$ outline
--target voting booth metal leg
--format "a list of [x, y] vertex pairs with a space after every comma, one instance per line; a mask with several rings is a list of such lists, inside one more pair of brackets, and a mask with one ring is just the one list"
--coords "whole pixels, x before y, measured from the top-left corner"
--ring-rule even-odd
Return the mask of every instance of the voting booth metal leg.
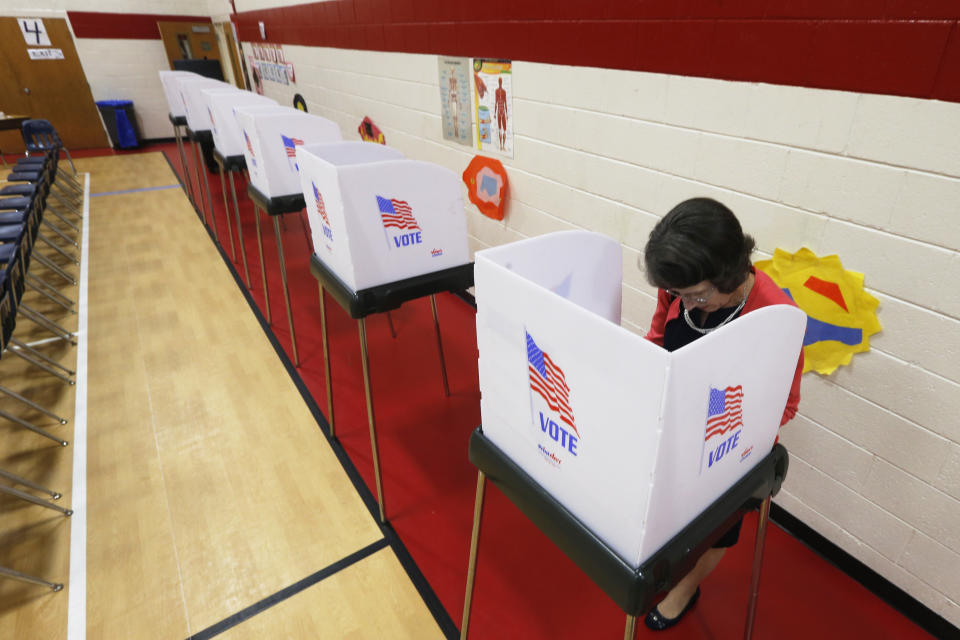
[[63, 590], [63, 584], [50, 582], [30, 575], [19, 572], [0, 566], [0, 577], [4, 577], [23, 582], [49, 587], [52, 591], [57, 592]]
[[267, 320], [268, 324], [272, 324], [272, 316], [269, 298], [269, 292], [267, 282], [262, 242], [262, 237], [260, 219], [260, 212], [259, 207], [255, 205], [254, 209], [255, 213], [255, 220], [257, 235], [257, 242], [258, 246], [262, 279], [264, 294]]
[[745, 640], [751, 640], [756, 617], [757, 603], [759, 592], [759, 583], [765, 543], [766, 532], [769, 519], [771, 496], [768, 495], [761, 504], [760, 508], [754, 553], [747, 615], [744, 636]]
[[478, 471], [478, 477], [475, 501], [475, 507], [470, 549], [463, 616], [460, 636], [461, 640], [465, 640], [468, 634], [473, 592], [474, 588], [480, 528], [485, 491], [485, 484], [486, 476], [483, 471]]
[[624, 640], [634, 640], [636, 636], [637, 620], [637, 616], [627, 615], [625, 632], [624, 636]]
[[195, 205], [200, 213], [205, 225], [209, 228], [210, 224], [207, 219], [207, 214], [203, 196], [201, 192], [201, 171], [200, 166], [202, 163], [202, 158], [199, 145], [194, 141], [190, 140], [194, 150], [195, 162], [196, 189], [195, 196]]
[[274, 216], [273, 221], [276, 240], [278, 251], [278, 257], [281, 273], [285, 304], [288, 317], [288, 322], [291, 335], [292, 346], [295, 366], [299, 367], [300, 363], [298, 353], [293, 314], [292, 313], [288, 288], [287, 273], [285, 265], [285, 258], [279, 220], [279, 216]]
[[388, 324], [391, 334], [392, 338], [396, 338], [397, 336], [395, 328], [392, 319], [391, 313], [388, 310], [386, 313]]
[[189, 169], [186, 160], [183, 141], [179, 125], [175, 125], [174, 128], [175, 137], [183, 173], [183, 180], [186, 187], [186, 193], [191, 204], [196, 208], [196, 205], [193, 194], [192, 181], [189, 175]]
[[328, 413], [327, 417], [330, 430], [330, 436], [335, 438], [333, 401], [330, 357], [329, 356], [328, 337], [324, 291], [322, 283], [318, 282], [319, 290], [322, 343], [325, 371], [325, 381], [328, 404]]
[[198, 171], [202, 176], [206, 194], [207, 208], [213, 229], [215, 239], [219, 244], [219, 234], [216, 221], [215, 214], [212, 203], [212, 198], [211, 191], [209, 186], [208, 173], [205, 162], [203, 160], [202, 145], [197, 144], [196, 147], [198, 155]]
[[221, 184], [221, 189], [223, 196], [225, 217], [227, 224], [227, 229], [229, 238], [232, 257], [235, 262], [237, 259], [237, 255], [234, 240], [226, 192], [223, 164], [219, 164], [219, 172]]
[[236, 224], [245, 276], [246, 282], [249, 290], [251, 284], [244, 239], [241, 222], [233, 172], [229, 172], [229, 178], [231, 189], [231, 193], [234, 206], [234, 211]]
[[365, 394], [374, 469], [380, 520], [381, 524], [386, 522], [379, 454], [376, 435], [375, 420], [372, 398], [372, 392], [369, 371], [369, 366], [365, 324], [365, 319], [361, 317], [358, 321], [361, 349], [361, 361], [363, 370]]
[[5, 493], [14, 496], [23, 500], [61, 513], [65, 516], [72, 516], [73, 511], [50, 502], [36, 497], [32, 495], [5, 485], [0, 485], [0, 493]]
[[440, 360], [443, 385], [445, 394], [449, 398], [450, 392], [446, 365], [439, 325], [437, 308], [435, 294], [430, 294], [430, 300], [438, 348], [438, 352]]

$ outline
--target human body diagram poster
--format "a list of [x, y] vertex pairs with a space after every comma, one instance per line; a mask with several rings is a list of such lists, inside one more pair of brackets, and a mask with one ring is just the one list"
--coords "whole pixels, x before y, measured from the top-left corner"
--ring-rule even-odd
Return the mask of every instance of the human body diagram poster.
[[473, 65], [475, 89], [475, 113], [477, 132], [477, 148], [483, 151], [496, 153], [513, 158], [513, 136], [512, 127], [513, 121], [512, 98], [512, 62], [508, 60], [475, 59]]
[[442, 128], [443, 138], [467, 146], [472, 146], [472, 136], [470, 102], [470, 79], [469, 58], [444, 57], [440, 56], [438, 60], [438, 70], [441, 107]]

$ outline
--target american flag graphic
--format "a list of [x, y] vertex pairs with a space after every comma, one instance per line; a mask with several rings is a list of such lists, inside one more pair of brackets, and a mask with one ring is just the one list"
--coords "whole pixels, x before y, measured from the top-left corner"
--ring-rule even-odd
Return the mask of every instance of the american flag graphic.
[[718, 435], [722, 435], [742, 426], [742, 404], [743, 396], [742, 385], [720, 389], [710, 388], [705, 438], [705, 442]]
[[243, 134], [248, 152], [250, 153], [251, 157], [255, 157], [255, 153], [254, 153], [250, 139], [246, 131], [244, 129]]
[[400, 200], [384, 198], [378, 195], [377, 199], [379, 210], [381, 214], [383, 227], [386, 229], [391, 227], [403, 230], [422, 230], [412, 214], [412, 209], [407, 202]]
[[322, 197], [315, 184], [311, 182], [317, 210], [326, 225], [330, 227], [330, 224]]
[[289, 158], [296, 158], [296, 146], [303, 145], [304, 143], [302, 139], [294, 138], [281, 135], [282, 140], [285, 148], [286, 156]]
[[554, 364], [549, 355], [538, 347], [531, 335], [527, 331], [526, 338], [528, 357], [528, 369], [531, 389], [540, 395], [546, 402], [550, 408], [558, 413], [561, 420], [571, 427], [578, 436], [580, 435], [574, 422], [574, 416], [569, 403], [569, 396], [570, 390], [565, 381], [565, 377], [561, 368]]

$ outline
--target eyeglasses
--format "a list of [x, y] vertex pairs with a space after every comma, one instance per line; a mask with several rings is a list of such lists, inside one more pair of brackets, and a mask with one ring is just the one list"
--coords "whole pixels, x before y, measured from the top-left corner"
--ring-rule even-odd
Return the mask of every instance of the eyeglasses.
[[714, 285], [705, 291], [699, 292], [692, 292], [683, 294], [677, 291], [670, 289], [666, 289], [667, 293], [675, 297], [679, 297], [685, 302], [691, 302], [697, 304], [705, 304], [709, 299], [717, 290]]

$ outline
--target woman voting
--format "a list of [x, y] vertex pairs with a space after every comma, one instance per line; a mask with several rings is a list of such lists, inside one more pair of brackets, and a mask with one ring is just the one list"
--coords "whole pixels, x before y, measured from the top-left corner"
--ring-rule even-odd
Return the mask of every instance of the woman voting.
[[[672, 352], [748, 313], [764, 306], [795, 303], [766, 274], [753, 268], [749, 257], [756, 245], [752, 237], [743, 233], [740, 223], [730, 209], [717, 201], [707, 198], [694, 198], [678, 204], [654, 228], [645, 247], [644, 260], [648, 281], [658, 288], [658, 303], [646, 338]], [[652, 630], [664, 630], [676, 624], [695, 604], [700, 595], [700, 583], [716, 567], [726, 550], [738, 541], [742, 519], [701, 557], [695, 566], [645, 618], [645, 625]], [[791, 420], [797, 411], [803, 356], [801, 351], [780, 426]]]

